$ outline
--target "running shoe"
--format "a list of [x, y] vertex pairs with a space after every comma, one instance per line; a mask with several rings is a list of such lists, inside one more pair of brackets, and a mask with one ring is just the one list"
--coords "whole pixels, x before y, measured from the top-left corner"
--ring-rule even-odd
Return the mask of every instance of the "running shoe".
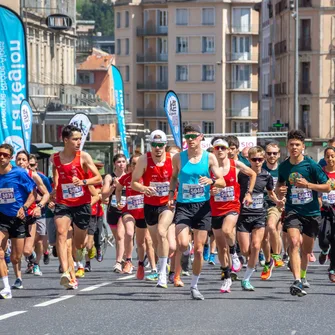
[[131, 261], [126, 261], [123, 269], [123, 273], [128, 274], [132, 274], [133, 269], [133, 265], [132, 265]]
[[272, 258], [274, 261], [274, 265], [276, 268], [283, 267], [285, 265], [283, 259], [282, 261], [281, 255], [277, 254], [272, 254]]
[[270, 259], [270, 263], [269, 265], [265, 264], [263, 268], [263, 270], [261, 274], [261, 280], [269, 280], [271, 277], [273, 268], [275, 264], [273, 259], [272, 258]]
[[78, 281], [74, 279], [71, 279], [68, 285], [67, 290], [74, 290], [78, 289]]
[[122, 264], [118, 262], [117, 261], [113, 268], [113, 272], [120, 273], [122, 273]]
[[83, 261], [85, 258], [86, 252], [87, 254], [86, 248], [80, 248], [82, 249], [77, 249], [76, 254], [76, 261], [79, 262]]
[[102, 249], [97, 249], [97, 252], [96, 259], [98, 262], [102, 262], [103, 260], [103, 256], [101, 250]]
[[309, 256], [309, 262], [316, 262], [316, 258], [314, 254], [315, 253], [310, 253]]
[[287, 264], [289, 260], [289, 255], [286, 253], [284, 253], [283, 258], [282, 257], [283, 262]]
[[49, 252], [47, 252], [43, 254], [43, 262], [46, 266], [47, 265], [50, 263], [50, 259]]
[[208, 261], [210, 256], [210, 252], [209, 247], [210, 246], [206, 245], [204, 247], [203, 253], [203, 257], [204, 261]]
[[319, 255], [319, 263], [322, 265], [326, 264], [328, 257], [328, 250], [325, 254], [322, 250]]
[[60, 280], [60, 285], [64, 286], [66, 288], [70, 287], [69, 286], [69, 282], [70, 284], [71, 279], [69, 271], [67, 271], [63, 273]]
[[91, 272], [92, 270], [90, 262], [86, 262], [84, 270], [86, 272]]
[[255, 290], [253, 286], [251, 284], [249, 280], [242, 280], [241, 282], [241, 286], [243, 290], [248, 291], [253, 291]]
[[144, 266], [139, 264], [138, 265], [138, 266], [136, 274], [136, 278], [139, 280], [143, 280], [145, 275]]
[[92, 249], [88, 250], [88, 255], [89, 259], [93, 259], [96, 255], [97, 254], [97, 250], [95, 246], [93, 246]]
[[184, 287], [184, 284], [180, 278], [180, 276], [175, 276], [174, 279], [174, 287]]
[[181, 261], [181, 265], [182, 269], [184, 272], [188, 272], [189, 270], [189, 260], [190, 256], [188, 255], [186, 255], [182, 254]]
[[301, 282], [303, 286], [303, 288], [310, 288], [310, 285], [306, 278], [302, 278], [301, 281]]
[[85, 276], [85, 269], [83, 268], [78, 268], [78, 269], [75, 274], [76, 278], [84, 278]]
[[42, 276], [42, 270], [41, 272], [40, 268], [38, 264], [35, 264], [33, 267], [33, 274], [36, 276]]
[[14, 289], [23, 289], [23, 284], [22, 279], [18, 278], [17, 278], [11, 288]]
[[290, 290], [290, 294], [294, 296], [302, 297], [308, 294], [307, 293], [307, 292], [303, 290], [303, 285], [301, 281], [297, 280], [296, 279], [292, 285], [291, 284]]
[[242, 268], [243, 265], [242, 264], [240, 260], [238, 255], [235, 252], [232, 256], [231, 254], [232, 264], [232, 271], [237, 272], [239, 272]]
[[204, 297], [203, 296], [198, 289], [199, 288], [191, 288], [191, 298], [194, 300], [204, 300]]
[[330, 270], [329, 273], [329, 280], [333, 283], [335, 283], [335, 271], [334, 270]]
[[222, 293], [229, 293], [232, 291], [230, 290], [232, 283], [232, 279], [230, 278], [226, 278], [225, 280], [224, 278], [220, 291]]
[[260, 266], [264, 267], [265, 263], [265, 258], [264, 254], [262, 250], [260, 250], [259, 255], [259, 262]]
[[9, 264], [11, 262], [10, 259], [10, 251], [7, 249], [5, 252], [5, 260], [6, 264]]
[[182, 276], [190, 276], [190, 272], [188, 271], [186, 271], [182, 270], [182, 274], [181, 272]]
[[4, 289], [0, 291], [0, 299], [11, 299], [12, 297], [11, 290], [9, 289]]
[[213, 265], [215, 265], [215, 254], [214, 253], [210, 253], [209, 260], [208, 259], [208, 264]]
[[158, 276], [159, 276], [157, 271], [151, 271], [151, 273], [145, 277], [145, 280], [150, 281], [156, 281], [158, 280]]
[[175, 273], [174, 272], [170, 272], [168, 278], [169, 283], [171, 284], [175, 283], [174, 282]]
[[25, 271], [26, 274], [30, 274], [33, 273], [34, 264], [31, 262], [29, 262], [27, 266], [27, 269]]
[[158, 288], [162, 288], [166, 289], [168, 288], [166, 280], [166, 276], [162, 276], [160, 273], [159, 276], [158, 281], [156, 287]]
[[26, 262], [28, 263], [32, 263], [34, 262], [36, 258], [36, 254], [34, 250], [33, 253], [29, 256], [25, 257]]
[[53, 257], [57, 258], [58, 256], [56, 246], [53, 246], [52, 249], [52, 253]]

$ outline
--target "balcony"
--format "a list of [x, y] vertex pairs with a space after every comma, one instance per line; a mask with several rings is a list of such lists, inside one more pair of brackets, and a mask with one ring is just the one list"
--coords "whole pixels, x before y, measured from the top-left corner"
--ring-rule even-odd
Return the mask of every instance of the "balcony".
[[309, 37], [303, 37], [305, 38], [300, 38], [299, 41], [299, 51], [312, 51], [311, 42], [311, 38]]
[[137, 109], [137, 117], [140, 118], [159, 118], [166, 117], [166, 112], [165, 114], [164, 108], [160, 107], [154, 108], [150, 107], [152, 108]]
[[277, 3], [276, 2], [275, 9], [276, 15], [279, 15], [280, 13], [288, 8], [288, 2], [287, 0], [283, 0], [281, 1]]
[[228, 25], [228, 33], [235, 34], [258, 34], [259, 30], [259, 26], [254, 24], [230, 24], [232, 25]]
[[226, 119], [240, 119], [247, 120], [258, 119], [258, 117], [252, 115], [257, 115], [257, 110], [249, 110], [251, 109], [242, 110], [239, 108], [233, 108], [229, 109], [226, 109]]
[[240, 90], [257, 91], [257, 81], [245, 80], [247, 81], [227, 81], [226, 84], [226, 89], [229, 90]]
[[76, 44], [76, 53], [81, 54], [90, 54], [92, 53], [93, 45], [93, 35], [91, 32], [87, 33], [79, 33], [78, 31], [77, 35]]
[[312, 0], [299, 0], [299, 7], [302, 8], [307, 8], [312, 7]]
[[168, 34], [168, 27], [164, 26], [147, 25], [144, 27], [138, 27], [137, 30], [137, 36], [167, 36]]
[[282, 83], [276, 83], [274, 89], [276, 97], [277, 96], [286, 95], [287, 93], [287, 86], [286, 82]]
[[253, 62], [257, 63], [258, 61], [258, 53], [243, 52], [241, 53], [226, 53], [226, 61], [229, 62]]
[[311, 91], [311, 82], [309, 81], [301, 81], [303, 82], [299, 82], [299, 94], [312, 94]]
[[168, 54], [137, 54], [137, 63], [159, 63], [167, 63], [168, 61]]
[[167, 90], [168, 88], [168, 82], [166, 81], [159, 82], [157, 81], [149, 81], [145, 80], [144, 82], [138, 82], [137, 85], [137, 90], [147, 91], [149, 90], [158, 91], [163, 90]]

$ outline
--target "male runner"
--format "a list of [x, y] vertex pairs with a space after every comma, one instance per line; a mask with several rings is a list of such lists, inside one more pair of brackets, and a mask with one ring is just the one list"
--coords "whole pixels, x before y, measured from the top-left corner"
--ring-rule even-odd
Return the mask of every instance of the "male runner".
[[[155, 130], [150, 134], [151, 151], [139, 158], [133, 173], [131, 187], [136, 191], [144, 193], [144, 215], [154, 246], [156, 253], [159, 258], [158, 267], [159, 265], [159, 277], [156, 287], [167, 288], [167, 283], [166, 270], [169, 253], [169, 246], [167, 238], [168, 229], [172, 222], [174, 214], [172, 210], [168, 207], [170, 179], [172, 175], [172, 160], [170, 154], [166, 152], [167, 136], [162, 130]], [[143, 184], [140, 182], [143, 178]]]
[[[55, 204], [55, 223], [57, 231], [57, 251], [61, 266], [64, 272], [61, 277], [60, 284], [67, 288], [71, 288], [70, 282], [75, 280], [74, 275], [74, 269], [72, 255], [68, 254], [67, 240], [73, 238], [69, 232], [71, 224], [73, 224], [74, 236], [74, 245], [77, 249], [81, 249], [85, 247], [85, 241], [90, 220], [91, 212], [91, 194], [87, 186], [101, 183], [102, 179], [90, 155], [79, 150], [82, 137], [81, 130], [73, 125], [67, 125], [62, 131], [62, 137], [64, 144], [64, 149], [60, 152], [55, 154], [50, 158], [53, 165], [53, 178], [55, 185], [56, 195]], [[93, 173], [94, 177], [87, 179], [89, 169]], [[70, 270], [72, 274], [70, 277]]]
[[[293, 130], [288, 133], [288, 141], [287, 146], [289, 158], [279, 165], [278, 176], [278, 180], [276, 188], [276, 192], [282, 197], [287, 191], [287, 199], [285, 207], [285, 215], [283, 229], [288, 233], [289, 243], [290, 265], [292, 273], [294, 277], [294, 282], [290, 288], [291, 295], [303, 296], [307, 294], [304, 288], [309, 287], [306, 277], [306, 273], [308, 264], [308, 254], [313, 251], [314, 241], [318, 233], [321, 220], [320, 208], [318, 200], [318, 192], [330, 192], [330, 186], [327, 182], [328, 178], [320, 166], [311, 159], [303, 155], [304, 148], [305, 134], [300, 130]], [[301, 233], [302, 235], [302, 244], [301, 241]]]
[[[240, 144], [239, 140], [236, 136], [232, 135], [228, 135], [230, 136], [225, 137], [226, 141], [228, 142], [230, 151], [229, 152], [229, 158], [235, 160], [235, 161], [238, 160], [245, 164], [248, 167], [250, 167], [250, 163], [248, 159], [241, 154], [243, 153], [239, 151]], [[244, 151], [246, 151], [249, 149], [243, 148], [247, 150]]]
[[[191, 298], [197, 300], [204, 300], [203, 296], [199, 291], [197, 286], [202, 267], [203, 259], [203, 249], [206, 242], [211, 222], [210, 191], [210, 185], [224, 188], [226, 184], [216, 158], [214, 154], [202, 150], [201, 146], [201, 142], [204, 137], [199, 126], [187, 125], [184, 129], [184, 136], [187, 142], [188, 148], [187, 150], [177, 154], [173, 158], [173, 172], [170, 184], [169, 197], [169, 203], [171, 207], [174, 206], [174, 194], [178, 182], [178, 192], [175, 217], [176, 227], [177, 245], [181, 252], [185, 252], [189, 245], [189, 229], [193, 229], [194, 237], [194, 254], [193, 271], [191, 285]], [[216, 179], [210, 179], [210, 170], [211, 171]]]
[[240, 186], [237, 181], [238, 175], [240, 172], [250, 177], [249, 191], [246, 195], [244, 200], [252, 204], [252, 194], [256, 179], [256, 173], [239, 161], [235, 161], [228, 158], [229, 146], [223, 136], [215, 136], [211, 142], [214, 148], [214, 153], [219, 163], [220, 169], [223, 174], [226, 183], [226, 187], [220, 190], [213, 186], [211, 191], [212, 227], [218, 250], [218, 255], [221, 265], [224, 280], [221, 289], [221, 293], [228, 293], [232, 284], [231, 271], [238, 272], [242, 266], [236, 253], [235, 246], [235, 229], [240, 209], [240, 204], [239, 200], [240, 194]]
[[14, 148], [9, 144], [1, 144], [0, 147], [0, 276], [4, 284], [4, 288], [0, 293], [0, 299], [10, 299], [12, 296], [8, 278], [8, 273], [5, 258], [5, 251], [7, 244], [7, 240], [11, 239], [12, 243], [11, 256], [11, 261], [14, 267], [21, 261], [24, 245], [24, 239], [26, 235], [26, 227], [25, 223], [26, 213], [28, 209], [35, 201], [34, 190], [36, 186], [25, 170], [18, 167], [12, 166], [10, 162], [13, 158]]

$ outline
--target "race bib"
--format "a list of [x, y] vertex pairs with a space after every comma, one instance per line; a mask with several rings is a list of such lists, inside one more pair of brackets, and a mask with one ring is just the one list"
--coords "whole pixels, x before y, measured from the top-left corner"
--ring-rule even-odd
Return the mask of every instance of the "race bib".
[[295, 205], [302, 205], [307, 204], [313, 201], [313, 195], [311, 190], [306, 188], [300, 188], [292, 187], [291, 191], [292, 195], [292, 204]]
[[222, 189], [220, 191], [217, 195], [214, 196], [214, 201], [217, 202], [223, 202], [234, 201], [235, 199], [235, 193], [233, 185]]
[[246, 206], [245, 206], [246, 208], [255, 209], [260, 209], [264, 207], [264, 195], [262, 192], [261, 194], [253, 195], [252, 196], [253, 203]]
[[130, 210], [143, 209], [144, 207], [144, 195], [137, 195], [135, 196], [131, 196], [127, 197], [127, 209]]
[[[112, 195], [110, 204], [111, 204], [112, 207], [117, 208], [117, 206], [116, 195]], [[120, 202], [122, 206], [125, 206], [126, 204], [126, 196], [121, 196], [121, 198]]]
[[278, 177], [273, 177], [273, 181], [274, 187], [275, 189], [278, 179]]
[[335, 204], [335, 191], [331, 191], [328, 193], [322, 193], [322, 202], [328, 204], [333, 204], [331, 205]]
[[0, 191], [0, 204], [7, 204], [16, 202], [16, 201], [14, 193], [14, 188], [1, 188]]
[[84, 195], [84, 192], [82, 186], [76, 186], [73, 184], [62, 184], [62, 189], [63, 199], [71, 199], [78, 198]]
[[190, 199], [196, 199], [201, 198], [205, 196], [205, 191], [204, 186], [196, 184], [183, 184], [182, 191], [183, 199], [187, 200]]
[[156, 190], [156, 194], [154, 195], [160, 197], [167, 196], [168, 196], [169, 192], [169, 187], [170, 183], [168, 181], [166, 182], [150, 182], [150, 187], [154, 187]]

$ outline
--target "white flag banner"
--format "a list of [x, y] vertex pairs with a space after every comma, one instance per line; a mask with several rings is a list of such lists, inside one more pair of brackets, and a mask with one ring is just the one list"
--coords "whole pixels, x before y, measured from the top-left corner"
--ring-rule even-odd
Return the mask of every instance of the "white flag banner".
[[80, 150], [82, 150], [86, 141], [86, 139], [90, 130], [92, 124], [90, 120], [86, 114], [82, 113], [78, 113], [73, 116], [73, 117], [68, 124], [73, 125], [81, 129], [82, 135], [82, 139], [80, 147]]

